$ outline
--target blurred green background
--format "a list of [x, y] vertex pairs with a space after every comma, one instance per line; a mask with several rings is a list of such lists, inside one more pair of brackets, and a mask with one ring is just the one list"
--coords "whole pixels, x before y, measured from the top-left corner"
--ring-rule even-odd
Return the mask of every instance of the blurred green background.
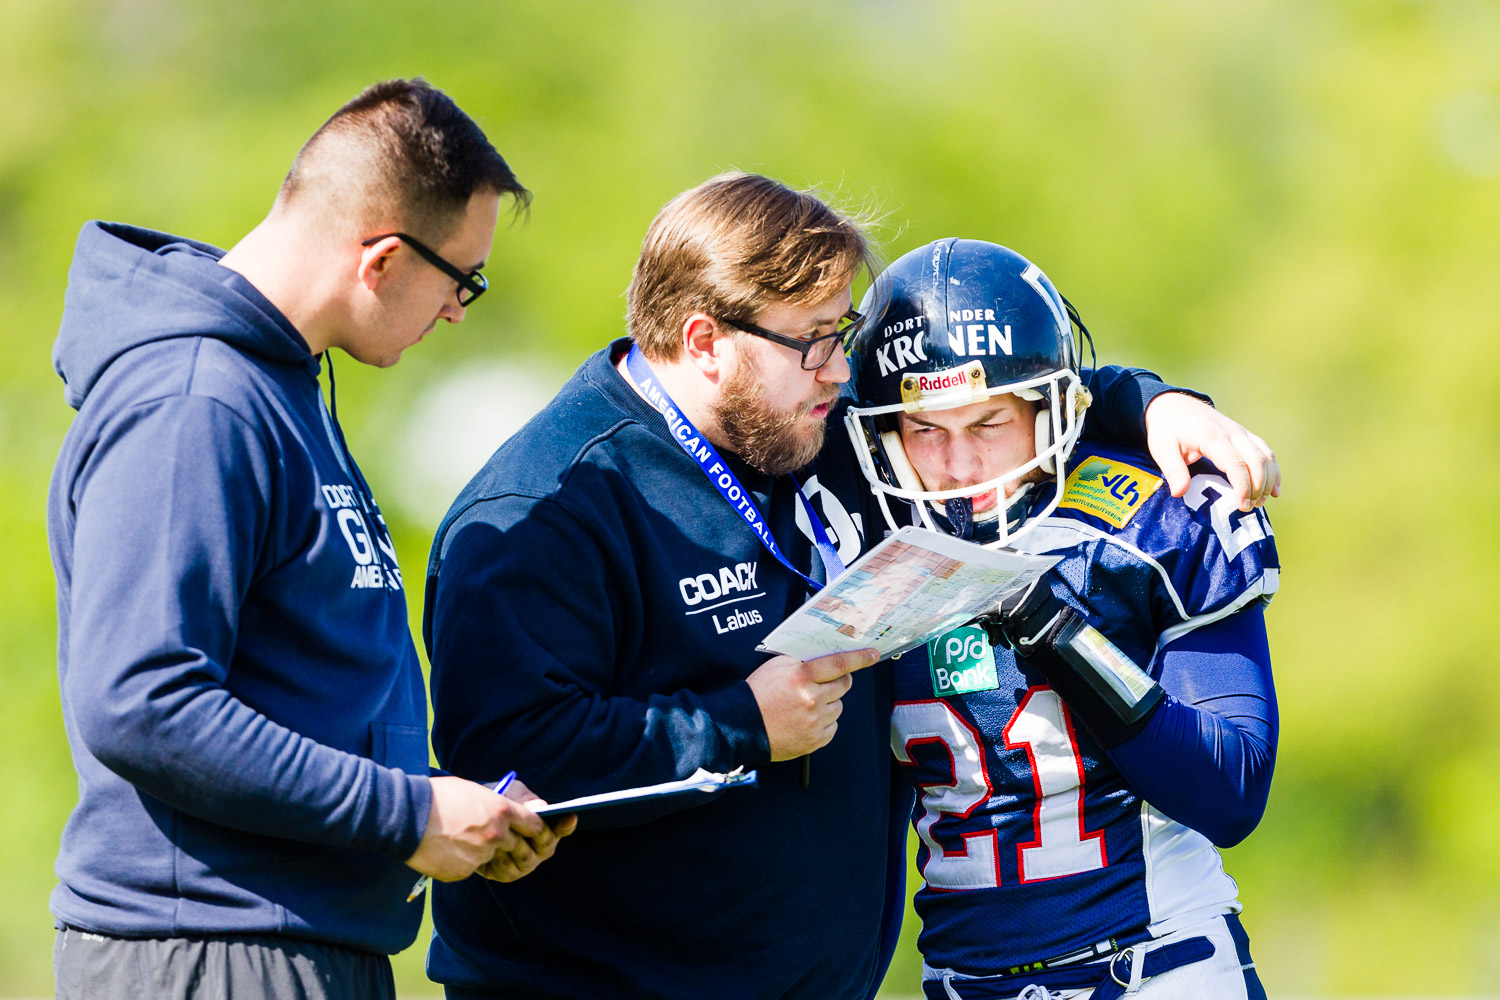
[[[507, 431], [622, 325], [623, 293], [646, 223], [671, 195], [727, 167], [757, 170], [884, 214], [888, 257], [945, 234], [991, 238], [1026, 253], [1082, 308], [1105, 361], [1143, 364], [1205, 390], [1276, 446], [1288, 490], [1272, 509], [1285, 571], [1270, 617], [1283, 723], [1279, 768], [1266, 819], [1248, 843], [1229, 852], [1262, 976], [1273, 996], [1489, 993], [1500, 977], [1500, 683], [1486, 623], [1495, 616], [1500, 410], [1495, 401], [1500, 342], [1500, 4], [1462, 0], [1034, 2], [488, 2], [475, 5], [362, 2], [206, 4], [174, 0], [2, 0], [0, 13], [0, 479], [7, 598], [0, 616], [0, 995], [50, 995], [52, 855], [75, 793], [56, 692], [54, 599], [43, 512], [51, 463], [71, 416], [49, 362], [74, 235], [86, 218], [120, 219], [228, 246], [260, 219], [297, 147], [341, 102], [378, 77], [425, 74], [474, 115], [537, 196], [530, 222], [498, 233], [489, 273], [494, 289], [459, 328], [443, 328], [390, 372], [340, 365], [341, 416], [414, 576], [447, 500]], [[421, 945], [396, 959], [403, 994], [437, 993], [421, 972]], [[886, 990], [915, 993], [914, 922]]]

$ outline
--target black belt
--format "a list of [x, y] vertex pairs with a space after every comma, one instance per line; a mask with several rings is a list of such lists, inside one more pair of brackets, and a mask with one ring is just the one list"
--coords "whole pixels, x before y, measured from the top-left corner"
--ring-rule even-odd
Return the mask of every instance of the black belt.
[[[962, 1000], [1001, 1000], [1015, 996], [1032, 984], [1056, 991], [1093, 988], [1090, 1000], [1117, 1000], [1128, 988], [1137, 945], [1117, 952], [1107, 961], [1055, 968], [1017, 975], [949, 979], [945, 981]], [[1215, 954], [1215, 945], [1207, 936], [1198, 936], [1162, 946], [1146, 953], [1142, 961], [1142, 980], [1209, 958]], [[943, 980], [928, 980], [923, 982], [924, 995], [931, 1000], [950, 1000]]]

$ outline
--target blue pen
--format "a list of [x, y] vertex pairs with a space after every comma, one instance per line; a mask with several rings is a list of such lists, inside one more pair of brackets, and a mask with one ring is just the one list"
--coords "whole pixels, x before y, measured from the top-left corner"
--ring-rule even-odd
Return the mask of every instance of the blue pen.
[[[424, 875], [418, 880], [409, 894], [406, 901], [411, 902], [421, 895], [431, 882], [431, 876]], [[503, 776], [492, 789], [498, 794], [503, 795], [510, 784], [516, 777], [516, 772], [512, 770]]]

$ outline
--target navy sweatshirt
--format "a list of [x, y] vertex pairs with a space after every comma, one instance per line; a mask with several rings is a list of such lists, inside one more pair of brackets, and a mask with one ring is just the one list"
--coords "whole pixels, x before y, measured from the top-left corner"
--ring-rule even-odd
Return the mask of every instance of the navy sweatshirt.
[[[770, 763], [766, 734], [746, 677], [768, 658], [755, 645], [809, 594], [805, 583], [778, 563], [669, 434], [665, 422], [611, 366], [627, 344], [623, 340], [590, 358], [545, 409], [497, 452], [461, 494], [439, 528], [428, 570], [425, 634], [432, 663], [435, 751], [442, 766], [474, 780], [493, 780], [513, 767], [535, 792], [552, 800], [742, 766], [759, 770], [759, 788], [728, 793], [703, 806], [647, 809], [612, 828], [584, 820], [554, 860], [520, 881], [503, 884], [474, 879], [436, 887], [429, 975], [447, 985], [515, 997], [858, 998], [874, 992], [887, 964], [902, 907], [903, 833], [911, 799], [896, 785], [887, 742], [891, 696], [888, 664], [855, 673], [834, 740], [811, 756], [811, 788], [799, 787], [799, 761]], [[846, 564], [883, 533], [835, 413], [822, 457], [801, 481]], [[819, 573], [790, 477], [770, 478], [727, 456], [794, 566]], [[1143, 409], [1161, 383], [1116, 369], [1105, 381], [1104, 418], [1138, 435]]]
[[79, 801], [64, 828], [51, 907], [58, 925], [124, 936], [189, 936], [235, 933], [283, 934], [390, 953], [410, 945], [418, 930], [421, 906], [403, 901], [417, 875], [403, 864], [420, 842], [430, 807], [424, 694], [399, 571], [383, 521], [320, 398], [317, 361], [288, 320], [243, 277], [217, 263], [221, 249], [118, 224], [89, 223], [79, 236], [54, 361], [77, 415], [63, 443], [50, 489], [49, 535], [58, 588], [59, 670], [65, 727], [79, 781]]

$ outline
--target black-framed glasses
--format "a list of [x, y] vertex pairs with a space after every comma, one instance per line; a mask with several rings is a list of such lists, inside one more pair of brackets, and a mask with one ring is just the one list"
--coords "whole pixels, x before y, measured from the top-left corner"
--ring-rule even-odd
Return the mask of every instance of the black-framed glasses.
[[865, 316], [852, 309], [839, 319], [835, 332], [802, 340], [770, 331], [745, 321], [724, 318], [724, 323], [742, 331], [799, 351], [802, 355], [801, 369], [812, 371], [818, 370], [832, 358], [836, 350], [845, 345], [858, 329]]
[[488, 282], [479, 269], [468, 272], [463, 271], [417, 239], [403, 232], [390, 232], [371, 237], [361, 242], [362, 246], [368, 247], [386, 238], [398, 237], [426, 261], [458, 283], [458, 304], [466, 307], [487, 290]]

